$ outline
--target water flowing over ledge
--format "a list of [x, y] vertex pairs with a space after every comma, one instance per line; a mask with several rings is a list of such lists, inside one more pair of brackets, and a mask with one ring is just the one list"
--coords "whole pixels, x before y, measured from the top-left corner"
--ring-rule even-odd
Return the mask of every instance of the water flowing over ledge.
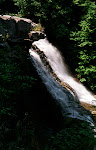
[[[62, 112], [65, 116], [65, 114], [69, 114], [68, 116], [73, 118], [77, 118], [82, 120], [86, 120], [87, 121], [92, 122], [91, 116], [87, 114], [86, 110], [83, 109], [79, 104], [74, 101], [74, 91], [73, 94], [57, 82], [50, 74], [48, 70], [45, 66], [44, 63], [40, 57], [40, 53], [39, 55], [33, 48], [29, 50], [29, 51], [32, 61], [32, 62], [41, 78], [43, 82], [46, 86], [48, 90], [56, 101], [61, 107], [62, 108]], [[44, 53], [44, 56], [46, 56], [46, 59], [49, 63], [52, 69], [51, 69], [61, 82], [67, 83], [75, 92], [80, 102], [84, 102], [92, 105], [96, 105], [96, 100], [92, 94], [80, 83], [76, 81], [75, 80], [70, 74], [62, 57], [60, 53], [57, 48], [52, 45], [47, 39], [42, 39], [38, 41], [36, 41], [32, 44], [34, 45]], [[75, 99], [76, 101], [76, 98]]]

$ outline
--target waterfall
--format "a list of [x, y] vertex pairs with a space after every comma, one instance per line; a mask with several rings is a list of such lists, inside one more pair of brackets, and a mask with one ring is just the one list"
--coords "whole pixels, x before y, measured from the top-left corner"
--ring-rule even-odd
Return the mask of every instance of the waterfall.
[[[38, 53], [31, 48], [29, 51], [32, 62], [41, 78], [46, 87], [51, 94], [54, 99], [56, 99], [56, 102], [61, 106], [62, 110], [62, 114], [68, 114], [69, 117], [76, 118], [87, 121], [92, 122], [90, 115], [86, 114], [76, 101], [76, 98], [74, 101], [74, 95], [69, 91], [58, 83], [50, 74], [44, 65], [44, 64]], [[87, 104], [92, 104], [96, 105], [96, 100], [90, 92], [80, 83], [76, 81], [75, 80], [71, 75], [68, 70], [60, 53], [56, 47], [55, 47], [45, 38], [46, 39], [41, 39], [38, 41], [36, 41], [32, 44], [34, 45], [42, 51], [43, 51], [44, 54], [52, 69], [55, 74], [60, 80], [60, 81], [65, 83], [69, 85], [69, 87], [73, 87], [72, 88], [76, 93], [76, 94], [78, 97], [79, 101], [89, 103]]]

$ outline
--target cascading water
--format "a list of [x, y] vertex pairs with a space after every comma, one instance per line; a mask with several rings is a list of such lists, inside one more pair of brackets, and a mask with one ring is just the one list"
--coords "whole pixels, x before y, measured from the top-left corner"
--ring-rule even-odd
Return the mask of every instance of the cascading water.
[[[85, 113], [86, 114], [82, 114], [80, 111], [79, 103], [78, 105], [74, 100], [74, 96], [67, 90], [63, 87], [57, 82], [52, 77], [44, 65], [40, 57], [40, 55], [31, 49], [30, 48], [29, 52], [33, 63], [44, 84], [45, 84], [48, 90], [51, 94], [56, 100], [56, 102], [60, 105], [62, 109], [62, 112], [65, 116], [65, 114], [69, 114], [69, 117], [76, 118], [87, 121], [92, 122], [92, 120], [90, 116]], [[46, 58], [50, 64], [50, 65], [54, 72], [62, 82], [65, 82], [72, 87], [75, 91], [79, 99], [79, 101], [82, 101], [87, 103], [92, 104], [96, 105], [96, 100], [90, 92], [80, 83], [74, 80], [74, 78], [70, 75], [61, 55], [57, 48], [52, 45], [47, 39], [42, 39], [38, 41], [36, 41], [32, 44], [35, 45], [42, 51], [43, 51], [46, 56]]]

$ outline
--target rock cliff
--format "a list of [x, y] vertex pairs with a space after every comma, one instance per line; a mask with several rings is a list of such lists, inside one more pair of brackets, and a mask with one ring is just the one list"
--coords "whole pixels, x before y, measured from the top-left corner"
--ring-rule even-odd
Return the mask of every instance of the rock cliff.
[[[37, 39], [43, 38], [45, 37], [44, 33], [42, 33], [38, 31], [32, 31], [37, 25], [36, 23], [32, 22], [32, 20], [24, 18], [22, 18], [14, 16], [4, 15], [0, 15], [0, 43], [4, 42], [3, 43], [3, 45], [6, 40], [9, 44], [10, 42], [13, 43], [24, 43], [22, 42], [28, 43], [28, 44], [33, 42], [35, 40], [39, 40]], [[2, 45], [1, 43], [0, 45]]]

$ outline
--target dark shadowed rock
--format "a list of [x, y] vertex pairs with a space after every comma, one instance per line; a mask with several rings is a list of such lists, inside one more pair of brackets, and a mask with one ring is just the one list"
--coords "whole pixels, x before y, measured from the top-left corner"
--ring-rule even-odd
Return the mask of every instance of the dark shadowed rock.
[[0, 42], [8, 41], [6, 42], [11, 43], [22, 43], [27, 44], [28, 47], [28, 43], [30, 46], [32, 42], [37, 40], [45, 38], [45, 34], [39, 31], [32, 31], [35, 26], [37, 26], [37, 24], [33, 22], [32, 21], [32, 20], [24, 18], [22, 18], [14, 16], [6, 15], [0, 15]]
[[29, 19], [23, 18], [22, 18], [14, 16], [10, 17], [12, 16], [6, 15], [0, 15], [0, 34], [6, 38], [7, 39], [12, 41], [13, 42], [18, 42], [18, 38], [20, 40], [21, 38], [21, 41], [27, 38], [29, 38], [29, 35], [28, 34], [30, 31], [31, 30], [35, 27], [34, 26], [38, 25], [34, 23]]

